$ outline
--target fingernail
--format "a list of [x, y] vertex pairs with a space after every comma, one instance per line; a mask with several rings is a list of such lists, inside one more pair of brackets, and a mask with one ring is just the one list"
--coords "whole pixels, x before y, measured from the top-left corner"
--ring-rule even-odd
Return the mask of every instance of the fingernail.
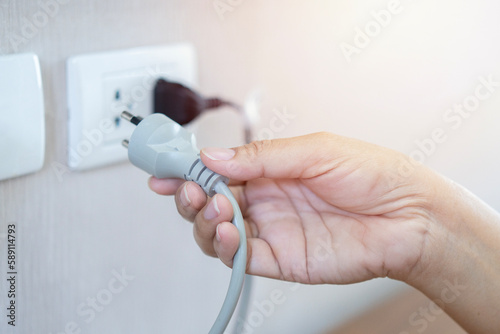
[[220, 211], [217, 204], [217, 195], [215, 195], [212, 199], [212, 200], [206, 209], [204, 213], [204, 218], [208, 220], [210, 220], [216, 218], [220, 213]]
[[187, 189], [188, 183], [185, 183], [182, 190], [180, 197], [180, 201], [181, 203], [184, 207], [188, 207], [191, 203], [191, 201], [188, 195], [188, 193]]
[[221, 238], [219, 233], [219, 229], [220, 223], [218, 226], [217, 224], [216, 231], [216, 239], [219, 243], [221, 240]]
[[219, 160], [225, 161], [229, 160], [234, 157], [235, 153], [236, 153], [235, 150], [231, 149], [221, 148], [214, 148], [208, 147], [210, 148], [206, 148], [202, 149], [202, 153], [208, 157], [209, 159], [218, 161]]

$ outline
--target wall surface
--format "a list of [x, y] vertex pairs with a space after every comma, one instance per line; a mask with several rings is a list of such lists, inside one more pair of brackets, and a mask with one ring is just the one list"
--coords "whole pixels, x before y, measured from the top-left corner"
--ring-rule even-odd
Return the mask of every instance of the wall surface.
[[[325, 130], [381, 144], [409, 154], [468, 187], [495, 208], [500, 210], [500, 158], [499, 117], [500, 87], [493, 85], [492, 94], [463, 116], [447, 111], [456, 104], [471, 102], [482, 77], [500, 81], [500, 39], [499, 3], [493, 0], [421, 1], [233, 1], [224, 14], [213, 7], [223, 1], [139, 0], [78, 1], [72, 0], [0, 0], [0, 53], [34, 52], [40, 56], [46, 105], [46, 160], [42, 172], [0, 182], [0, 333], [207, 333], [224, 297], [230, 271], [216, 260], [204, 256], [193, 241], [191, 225], [177, 216], [172, 199], [158, 196], [146, 189], [147, 175], [126, 163], [81, 173], [57, 174], [53, 162], [66, 163], [67, 119], [65, 88], [65, 59], [75, 54], [186, 41], [195, 44], [199, 61], [199, 89], [206, 94], [218, 94], [242, 103], [252, 90], [262, 90], [262, 116], [255, 129], [259, 138], [290, 136]], [[398, 283], [380, 279], [351, 286], [299, 286], [258, 278], [250, 310], [253, 333], [319, 333], [403, 287]], [[195, 126], [201, 145], [239, 145], [238, 119], [224, 111], [203, 118]], [[17, 225], [18, 272], [16, 328], [9, 326], [6, 319], [7, 296], [5, 235], [8, 223]], [[284, 294], [286, 301], [264, 315], [258, 308], [276, 288]], [[429, 144], [432, 132], [439, 127], [447, 136], [443, 143]], [[400, 3], [389, 19], [376, 14], [394, 3]], [[293, 115], [277, 126], [274, 120], [281, 111]], [[91, 308], [94, 299], [106, 300], [105, 305]], [[373, 29], [362, 36], [358, 29]]]

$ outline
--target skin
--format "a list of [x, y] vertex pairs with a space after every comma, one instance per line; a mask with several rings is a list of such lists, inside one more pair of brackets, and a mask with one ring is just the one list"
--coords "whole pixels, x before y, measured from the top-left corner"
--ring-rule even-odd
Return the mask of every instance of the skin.
[[[248, 274], [308, 284], [348, 284], [379, 277], [388, 277], [406, 282], [424, 293], [441, 307], [470, 333], [494, 333], [500, 330], [500, 215], [468, 191], [398, 152], [368, 143], [327, 133], [318, 133], [300, 137], [256, 142], [231, 149], [208, 148], [201, 150], [201, 159], [208, 168], [231, 179], [231, 189], [240, 205], [246, 225], [248, 246]], [[178, 210], [185, 219], [194, 222], [194, 238], [205, 254], [218, 257], [229, 267], [238, 246], [238, 230], [230, 223], [233, 213], [229, 200], [220, 194], [209, 199], [197, 184], [179, 180], [150, 178], [149, 187], [161, 195], [174, 195]]]

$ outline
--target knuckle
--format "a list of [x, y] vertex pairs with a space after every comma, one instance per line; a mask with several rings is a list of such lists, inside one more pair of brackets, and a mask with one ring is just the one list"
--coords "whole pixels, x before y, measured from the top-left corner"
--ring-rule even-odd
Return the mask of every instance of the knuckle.
[[255, 141], [246, 145], [243, 146], [243, 148], [248, 158], [248, 159], [252, 161], [257, 159], [260, 155], [267, 151], [271, 149], [273, 144], [272, 140], [258, 140], [260, 141]]
[[243, 169], [242, 168], [241, 164], [238, 163], [233, 161], [229, 161], [226, 167], [226, 174], [231, 177], [238, 176], [241, 174]]
[[259, 159], [265, 154], [271, 150], [274, 144], [273, 144], [272, 140], [260, 140], [242, 146], [238, 149], [237, 156], [239, 153], [239, 159], [237, 159], [230, 161], [226, 164], [226, 176], [233, 178], [240, 179], [248, 177], [249, 168], [250, 165], [257, 168], [260, 166]]

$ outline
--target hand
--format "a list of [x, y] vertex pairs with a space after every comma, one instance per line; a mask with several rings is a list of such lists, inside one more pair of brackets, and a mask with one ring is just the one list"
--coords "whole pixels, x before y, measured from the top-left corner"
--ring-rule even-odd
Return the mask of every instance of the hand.
[[[202, 150], [201, 158], [206, 166], [214, 171], [231, 178], [233, 192], [239, 203], [246, 222], [248, 242], [248, 274], [304, 283], [350, 283], [385, 276], [404, 281], [420, 290], [437, 303], [466, 330], [472, 333], [496, 333], [500, 327], [499, 285], [500, 277], [500, 215], [465, 189], [395, 151], [359, 141], [325, 133], [319, 133], [301, 137], [258, 142], [228, 150], [209, 148]], [[178, 210], [185, 218], [194, 222], [194, 236], [201, 249], [207, 254], [218, 257], [230, 267], [238, 245], [238, 231], [230, 222], [233, 213], [229, 201], [220, 194], [208, 200], [199, 186], [192, 182], [184, 183], [180, 180], [160, 180], [151, 178], [150, 188], [160, 194], [170, 195], [175, 193]]]
[[[245, 220], [248, 240], [248, 274], [304, 283], [351, 283], [384, 276], [405, 280], [422, 270], [421, 259], [432, 220], [431, 211], [435, 174], [424, 167], [411, 165], [402, 154], [371, 144], [326, 133], [319, 133], [301, 137], [257, 142], [232, 149], [220, 149], [208, 148], [201, 151], [201, 158], [207, 167], [230, 178], [233, 184], [231, 188], [240, 205]], [[194, 222], [194, 237], [205, 254], [219, 257], [226, 265], [231, 266], [233, 257], [238, 245], [238, 232], [230, 222], [233, 214], [229, 201], [220, 194], [208, 200], [200, 187], [193, 182], [183, 183], [179, 180], [162, 180], [151, 178], [150, 183], [151, 190], [164, 195], [175, 195], [178, 210], [184, 218]], [[401, 173], [402, 163], [411, 166], [411, 172]]]

